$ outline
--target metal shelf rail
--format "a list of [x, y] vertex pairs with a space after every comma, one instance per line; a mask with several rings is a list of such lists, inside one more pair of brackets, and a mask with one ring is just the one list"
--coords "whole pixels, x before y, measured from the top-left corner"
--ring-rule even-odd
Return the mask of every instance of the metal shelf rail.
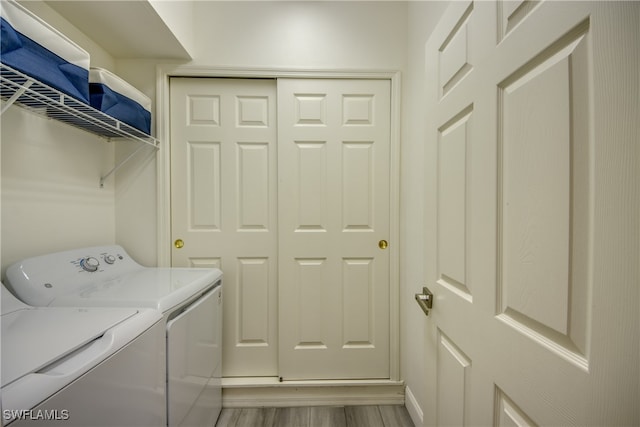
[[[84, 130], [101, 137], [109, 139], [114, 138], [124, 138], [141, 142], [156, 149], [159, 149], [159, 141], [155, 138], [112, 117], [47, 85], [4, 64], [0, 63], [0, 95], [4, 101], [0, 113], [1, 115], [14, 103], [30, 111]], [[99, 185], [103, 186], [105, 180], [145, 146], [145, 144], [101, 178]]]

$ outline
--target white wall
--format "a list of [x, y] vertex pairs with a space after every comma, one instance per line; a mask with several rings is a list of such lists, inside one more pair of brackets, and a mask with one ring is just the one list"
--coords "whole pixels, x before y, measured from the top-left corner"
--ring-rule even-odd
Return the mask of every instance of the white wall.
[[[154, 148], [145, 148], [118, 170], [113, 179], [116, 187], [115, 208], [115, 218], [116, 242], [124, 247], [134, 259], [143, 265], [150, 266], [157, 265], [157, 230], [157, 155]], [[149, 60], [135, 60], [131, 61], [119, 61], [115, 72], [148, 96], [155, 99], [155, 73], [157, 61]], [[138, 144], [117, 144], [116, 149], [116, 162], [128, 157], [132, 152], [138, 148]], [[160, 150], [167, 149], [168, 145], [166, 141], [160, 141]], [[152, 114], [152, 130], [156, 119], [156, 115]]]
[[[3, 276], [7, 266], [25, 257], [76, 247], [113, 243], [115, 236], [114, 186], [110, 183], [103, 189], [99, 188], [99, 177], [112, 168], [114, 155], [113, 145], [100, 138], [61, 123], [12, 107], [2, 115], [0, 139], [1, 157], [1, 248], [2, 258], [0, 262]], [[107, 67], [113, 66], [114, 62], [110, 55], [43, 3], [37, 2], [22, 2], [25, 6], [88, 51], [97, 64]]]
[[402, 190], [401, 229], [402, 242], [401, 271], [401, 360], [404, 379], [406, 383], [406, 405], [416, 425], [422, 425], [422, 406], [426, 399], [425, 344], [426, 325], [427, 319], [414, 300], [414, 294], [420, 292], [425, 283], [423, 278], [424, 248], [424, 177], [425, 152], [423, 147], [426, 136], [424, 124], [425, 105], [422, 101], [425, 85], [424, 77], [425, 65], [425, 43], [448, 3], [431, 1], [427, 2], [408, 2], [408, 25], [407, 70], [405, 80], [403, 126], [403, 140], [401, 186]]
[[115, 63], [113, 57], [97, 43], [74, 26], [70, 22], [55, 11], [47, 4], [42, 1], [26, 0], [17, 0], [20, 4], [53, 27], [62, 33], [89, 53], [91, 57], [91, 65], [108, 69], [113, 69]]
[[302, 2], [197, 2], [195, 11], [197, 48], [195, 62], [223, 66], [322, 69], [366, 68], [403, 70], [406, 62], [406, 2]]
[[194, 51], [196, 46], [196, 40], [193, 33], [194, 7], [193, 2], [179, 1], [155, 0], [149, 0], [150, 4], [169, 28], [181, 45], [190, 53]]
[[113, 201], [114, 195], [113, 187], [99, 188], [100, 174], [108, 171], [113, 161], [113, 148], [98, 138], [66, 125], [12, 107], [2, 115], [1, 145], [2, 155], [2, 272], [10, 264], [22, 258], [54, 251], [113, 242], [115, 233]]

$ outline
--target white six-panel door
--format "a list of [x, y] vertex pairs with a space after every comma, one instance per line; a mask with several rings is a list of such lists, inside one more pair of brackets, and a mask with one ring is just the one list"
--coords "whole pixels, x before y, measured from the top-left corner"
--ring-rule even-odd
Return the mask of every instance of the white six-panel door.
[[277, 213], [276, 80], [246, 79], [172, 78], [170, 87], [171, 103], [171, 196], [172, 234], [174, 241], [180, 239], [184, 246], [172, 249], [172, 266], [218, 267], [223, 270], [224, 297], [223, 376], [276, 376], [278, 372], [277, 361]]
[[425, 320], [428, 324], [427, 399], [424, 403], [425, 425], [638, 425], [639, 413], [638, 226], [638, 38], [639, 5], [634, 2], [463, 2], [453, 2], [426, 45], [428, 121], [427, 158], [427, 228], [425, 282], [435, 295], [433, 310]]
[[279, 244], [280, 375], [285, 379], [336, 379], [389, 378], [389, 250], [381, 241], [389, 240], [390, 168], [390, 80], [278, 79]]
[[219, 266], [224, 272], [223, 376], [279, 376], [285, 379], [341, 379], [390, 378], [389, 316], [390, 310], [389, 249], [380, 240], [389, 245], [390, 223], [390, 80], [326, 79], [281, 79], [277, 80], [177, 78], [171, 79], [171, 173], [172, 237], [182, 242], [172, 249], [172, 266]]

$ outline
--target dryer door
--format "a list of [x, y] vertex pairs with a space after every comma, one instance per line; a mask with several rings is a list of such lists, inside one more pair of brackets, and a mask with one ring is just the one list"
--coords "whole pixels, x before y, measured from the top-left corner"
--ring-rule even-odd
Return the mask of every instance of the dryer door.
[[179, 315], [167, 323], [167, 356], [168, 382], [167, 386], [168, 404], [168, 426], [205, 425], [213, 425], [213, 423], [207, 424], [217, 404], [212, 397], [215, 394], [208, 391], [219, 357], [216, 317], [220, 287], [213, 289], [197, 300]]

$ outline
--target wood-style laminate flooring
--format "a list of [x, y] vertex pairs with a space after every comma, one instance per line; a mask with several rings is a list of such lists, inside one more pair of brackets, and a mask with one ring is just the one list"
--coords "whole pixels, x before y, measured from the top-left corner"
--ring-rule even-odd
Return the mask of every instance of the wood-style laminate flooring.
[[405, 407], [401, 405], [380, 405], [378, 406], [347, 406], [313, 407], [263, 408], [240, 408], [236, 409], [228, 408], [223, 409], [215, 427], [415, 427]]

